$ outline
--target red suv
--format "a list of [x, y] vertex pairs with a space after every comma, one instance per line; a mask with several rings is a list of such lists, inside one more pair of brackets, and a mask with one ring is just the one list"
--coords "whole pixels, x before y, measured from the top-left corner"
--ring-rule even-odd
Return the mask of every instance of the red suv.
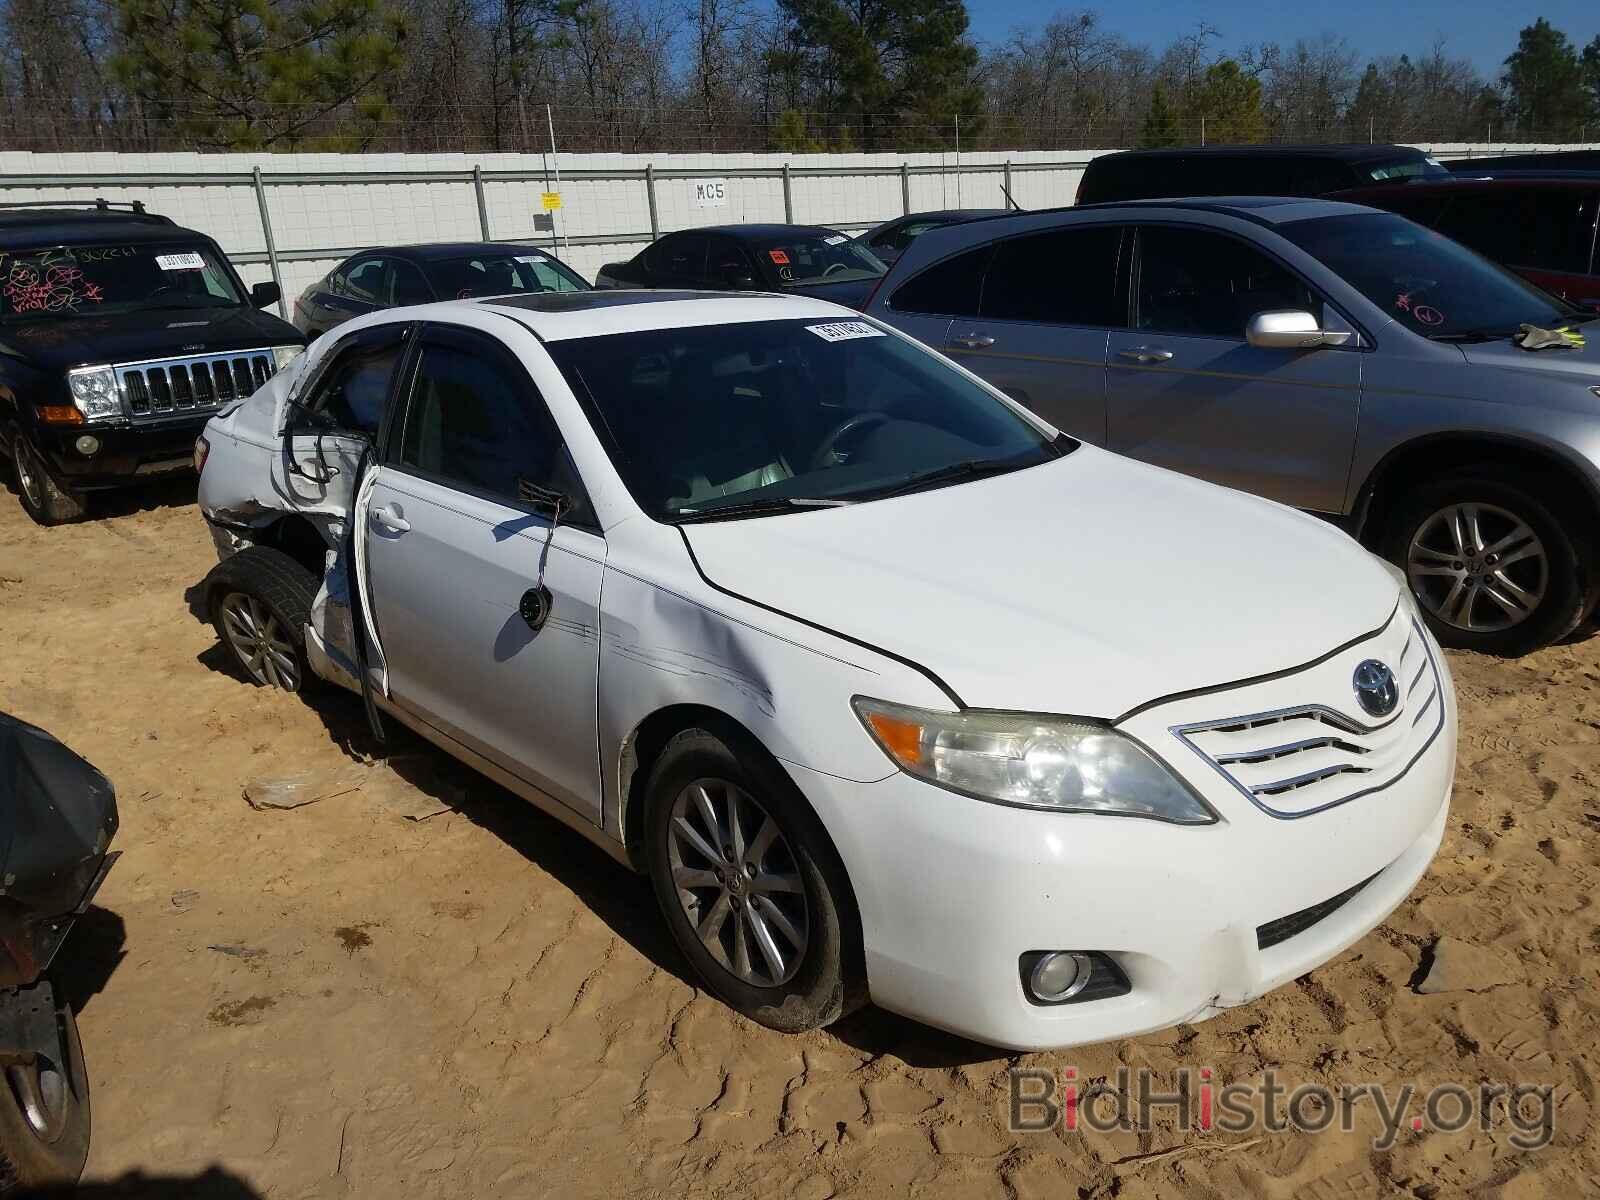
[[1435, 229], [1515, 271], [1537, 285], [1573, 303], [1600, 311], [1600, 261], [1596, 247], [1597, 213], [1600, 209], [1600, 172], [1561, 174], [1504, 174], [1481, 178], [1460, 178], [1447, 181], [1358, 188], [1336, 193], [1329, 197], [1389, 210]]

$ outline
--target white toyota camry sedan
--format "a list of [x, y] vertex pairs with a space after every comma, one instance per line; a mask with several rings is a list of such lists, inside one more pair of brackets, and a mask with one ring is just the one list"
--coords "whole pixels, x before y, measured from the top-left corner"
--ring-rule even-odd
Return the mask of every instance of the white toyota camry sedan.
[[752, 1019], [786, 1031], [826, 1024], [862, 1001], [1007, 1048], [1054, 1047], [1134, 1035], [1237, 1006], [1325, 962], [1369, 931], [1410, 892], [1441, 843], [1453, 773], [1457, 714], [1446, 664], [1394, 572], [1322, 520], [1083, 445], [919, 343], [846, 309], [802, 298], [615, 291], [505, 298], [389, 311], [341, 326], [247, 400], [213, 418], [198, 446], [202, 505], [221, 555], [205, 586], [218, 634], [247, 676], [294, 692], [326, 680], [364, 693], [375, 723], [398, 720], [649, 874], [671, 933], [709, 990]]

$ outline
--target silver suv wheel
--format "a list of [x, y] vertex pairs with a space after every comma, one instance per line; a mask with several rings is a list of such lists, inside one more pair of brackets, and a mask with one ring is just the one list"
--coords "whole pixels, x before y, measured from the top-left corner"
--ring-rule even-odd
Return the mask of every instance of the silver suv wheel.
[[1527, 523], [1508, 510], [1490, 504], [1463, 502], [1441, 508], [1419, 526], [1408, 547], [1406, 569], [1414, 593], [1436, 618], [1456, 628], [1472, 632], [1493, 632], [1519, 625], [1541, 605], [1549, 583], [1548, 555], [1542, 541]]

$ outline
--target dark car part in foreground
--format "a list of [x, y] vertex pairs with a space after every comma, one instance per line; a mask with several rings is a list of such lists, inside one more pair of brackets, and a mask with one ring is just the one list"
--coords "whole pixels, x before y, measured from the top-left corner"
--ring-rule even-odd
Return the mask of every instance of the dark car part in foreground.
[[43, 730], [0, 713], [0, 1066], [5, 1082], [0, 1091], [0, 1195], [20, 1194], [38, 1186], [76, 1182], [88, 1155], [90, 1118], [88, 1081], [75, 1019], [46, 974], [76, 920], [87, 908], [118, 854], [107, 852], [118, 825], [114, 791], [106, 776]]
[[0, 207], [0, 457], [9, 458], [23, 507], [35, 521], [49, 526], [85, 516], [88, 492], [142, 483], [151, 476], [192, 469], [193, 440], [216, 410], [251, 393], [298, 350], [304, 339], [290, 324], [259, 310], [280, 300], [276, 283], [261, 283], [248, 290], [214, 240], [142, 208], [99, 201], [77, 208], [68, 202]]
[[305, 290], [295, 302], [294, 323], [310, 340], [355, 317], [392, 307], [492, 296], [587, 291], [591, 285], [558, 258], [535, 246], [503, 243], [445, 243], [374, 249], [351, 256]]
[[596, 288], [649, 288], [789, 292], [861, 309], [887, 269], [861, 242], [828, 228], [777, 224], [747, 224], [689, 229], [664, 235], [627, 262], [603, 265], [596, 279]]

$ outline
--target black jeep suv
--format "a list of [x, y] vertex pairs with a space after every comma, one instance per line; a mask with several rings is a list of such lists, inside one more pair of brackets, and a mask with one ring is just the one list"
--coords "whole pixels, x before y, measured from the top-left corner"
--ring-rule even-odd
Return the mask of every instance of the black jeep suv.
[[213, 239], [132, 205], [93, 201], [79, 207], [61, 203], [0, 206], [0, 457], [10, 457], [23, 506], [38, 523], [55, 525], [84, 515], [86, 492], [136, 484], [158, 474], [191, 469], [194, 440], [215, 410], [252, 392], [297, 351], [305, 339], [291, 324], [259, 310], [278, 301], [278, 285], [264, 282], [248, 290]]

